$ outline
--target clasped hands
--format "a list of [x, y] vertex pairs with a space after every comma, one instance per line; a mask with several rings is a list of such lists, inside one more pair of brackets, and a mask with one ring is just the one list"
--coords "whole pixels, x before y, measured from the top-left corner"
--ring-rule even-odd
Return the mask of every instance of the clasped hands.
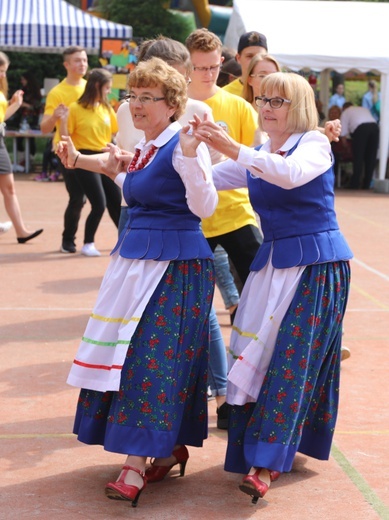
[[[119, 173], [127, 170], [127, 168], [133, 157], [133, 153], [125, 151], [121, 149], [112, 143], [108, 143], [106, 147], [102, 149], [102, 153], [95, 157], [99, 171], [114, 180]], [[76, 161], [77, 161], [77, 166], [81, 167], [77, 160], [78, 159], [79, 153], [75, 147], [74, 144], [69, 136], [62, 136], [61, 140], [56, 147], [56, 153], [64, 166], [68, 169], [74, 169]], [[83, 168], [86, 169], [90, 169], [95, 172], [96, 168]], [[86, 157], [93, 158], [94, 155]]]

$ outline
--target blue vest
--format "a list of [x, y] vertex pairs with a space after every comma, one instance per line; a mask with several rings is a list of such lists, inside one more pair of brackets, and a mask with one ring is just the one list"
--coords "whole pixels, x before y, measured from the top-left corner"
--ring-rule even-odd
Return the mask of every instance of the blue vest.
[[172, 160], [173, 152], [179, 140], [179, 131], [172, 139], [158, 150], [158, 154], [152, 162], [140, 170], [127, 174], [123, 187], [123, 194], [128, 206], [128, 221], [112, 253], [119, 249], [122, 257], [134, 259], [151, 259], [160, 261], [173, 260], [188, 260], [196, 258], [213, 258], [212, 252], [201, 230], [200, 219], [190, 211], [187, 204], [185, 187], [178, 173], [173, 167]]
[[[334, 175], [332, 166], [327, 171], [303, 186], [288, 190], [279, 187], [253, 176], [247, 170], [247, 179], [251, 204], [260, 217], [264, 240], [257, 253], [250, 267], [254, 272], [263, 268], [268, 262], [272, 250], [272, 265], [278, 269], [351, 259], [353, 255], [345, 239], [339, 229], [334, 208]], [[299, 140], [287, 154], [291, 155], [298, 146]]]

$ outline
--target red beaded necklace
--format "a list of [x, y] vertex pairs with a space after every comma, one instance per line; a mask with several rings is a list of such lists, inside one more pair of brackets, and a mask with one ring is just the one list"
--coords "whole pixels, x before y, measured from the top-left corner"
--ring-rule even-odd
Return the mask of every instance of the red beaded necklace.
[[135, 152], [134, 156], [128, 168], [128, 172], [138, 171], [138, 170], [142, 169], [146, 166], [150, 159], [154, 154], [157, 149], [157, 147], [153, 145], [152, 144], [150, 149], [141, 160], [138, 165], [137, 163], [140, 155], [141, 150], [137, 148]]

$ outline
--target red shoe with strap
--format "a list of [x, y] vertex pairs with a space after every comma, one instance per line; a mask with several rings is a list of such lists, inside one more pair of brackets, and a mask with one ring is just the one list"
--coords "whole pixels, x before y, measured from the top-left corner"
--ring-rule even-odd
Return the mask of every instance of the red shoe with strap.
[[[270, 471], [263, 468], [257, 468], [253, 474], [246, 475], [243, 479], [242, 484], [238, 487], [241, 491], [251, 496], [252, 498], [252, 503], [256, 504], [259, 498], [263, 498], [267, 492], [269, 488], [271, 480]], [[267, 476], [269, 480], [269, 484], [260, 479], [260, 475], [262, 471], [267, 472]], [[263, 475], [266, 476], [266, 474]]]
[[[105, 493], [108, 498], [118, 500], [127, 500], [132, 502], [132, 507], [136, 507], [140, 496], [142, 492], [146, 486], [147, 482], [144, 472], [135, 467], [125, 465], [122, 469], [122, 473], [118, 481], [108, 483], [105, 489]], [[143, 485], [140, 489], [136, 486], [127, 484], [126, 485], [124, 481], [128, 471], [133, 471], [137, 473], [142, 477], [143, 481]]]
[[150, 467], [146, 470], [145, 474], [148, 482], [149, 483], [157, 482], [163, 480], [173, 467], [178, 464], [180, 465], [180, 476], [183, 477], [185, 473], [185, 469], [187, 461], [189, 457], [188, 451], [185, 445], [182, 445], [174, 450], [173, 449], [172, 456], [176, 457], [176, 461], [174, 464], [166, 466], [160, 466], [156, 465], [152, 462]]

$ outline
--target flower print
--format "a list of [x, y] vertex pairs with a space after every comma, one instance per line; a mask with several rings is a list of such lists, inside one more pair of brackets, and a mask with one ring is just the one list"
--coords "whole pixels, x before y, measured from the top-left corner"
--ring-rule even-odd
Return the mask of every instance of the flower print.
[[191, 309], [193, 313], [196, 316], [194, 317], [198, 317], [199, 316], [201, 311], [200, 312], [200, 308], [193, 306]]
[[322, 344], [320, 340], [319, 339], [315, 339], [312, 344], [312, 349], [315, 350], [319, 348], [320, 348], [321, 344]]
[[322, 274], [318, 276], [315, 279], [315, 280], [318, 284], [322, 284], [322, 286], [325, 282], [326, 277], [324, 276], [326, 275]]
[[286, 392], [278, 392], [277, 395], [277, 400], [279, 403], [283, 401], [284, 397], [288, 396]]
[[290, 410], [291, 408], [292, 412], [297, 413], [299, 409], [299, 406], [297, 402], [295, 402], [290, 405]]
[[127, 415], [122, 412], [120, 412], [118, 413], [117, 422], [120, 424], [126, 421], [127, 419]]
[[313, 385], [308, 381], [306, 381], [304, 388], [304, 392], [306, 393], [311, 391], [313, 389]]
[[307, 296], [310, 295], [311, 292], [309, 288], [306, 288], [303, 292], [303, 296]]
[[144, 381], [146, 382], [142, 382], [141, 387], [144, 392], [146, 392], [152, 385], [153, 384], [149, 381]]
[[282, 424], [285, 423], [285, 417], [283, 413], [282, 412], [278, 412], [275, 417], [274, 422], [278, 424]]
[[157, 338], [153, 338], [155, 339], [150, 339], [149, 341], [149, 345], [151, 348], [155, 348], [159, 343], [161, 341]]
[[316, 412], [318, 408], [318, 404], [319, 403], [315, 402], [311, 405], [311, 410], [314, 412]]
[[156, 359], [154, 358], [153, 358], [149, 360], [147, 367], [149, 369], [154, 370], [159, 368], [159, 366]]
[[327, 296], [323, 296], [322, 299], [322, 303], [323, 307], [328, 307], [328, 306], [330, 302], [330, 300]]
[[158, 304], [161, 306], [169, 299], [165, 296], [160, 296], [159, 301], [158, 299]]
[[311, 326], [319, 326], [321, 322], [321, 321], [320, 317], [316, 316], [310, 316], [308, 319], [308, 324]]
[[295, 355], [295, 350], [292, 348], [285, 350], [286, 358], [289, 359], [293, 356], [294, 353]]
[[180, 398], [180, 403], [184, 403], [186, 399], [187, 395], [187, 392], [185, 391], [179, 391], [178, 394]]
[[292, 333], [293, 336], [296, 337], [301, 337], [303, 335], [301, 329], [301, 327], [299, 326], [294, 326]]
[[274, 434], [268, 437], [268, 441], [269, 443], [273, 443], [277, 440], [277, 436]]
[[201, 264], [197, 262], [196, 262], [192, 264], [193, 270], [197, 273], [195, 274], [200, 274], [201, 272]]
[[143, 402], [141, 408], [141, 412], [146, 413], [151, 413], [152, 409], [151, 411], [150, 403], [148, 402]]
[[294, 375], [292, 370], [290, 369], [286, 369], [284, 375], [284, 379], [288, 380], [292, 380], [294, 379]]
[[179, 305], [176, 306], [172, 308], [173, 313], [177, 316], [180, 316], [182, 311], [182, 307]]
[[304, 308], [300, 303], [296, 309], [295, 308], [294, 314], [298, 317], [303, 311], [304, 313]]
[[185, 352], [186, 355], [188, 359], [189, 360], [193, 359], [194, 355], [194, 351], [190, 349], [186, 349]]
[[166, 357], [168, 359], [172, 359], [174, 355], [174, 350], [171, 348], [164, 351], [165, 358]]
[[163, 327], [167, 325], [166, 320], [164, 316], [163, 315], [159, 315], [155, 323], [156, 326], [160, 326]]
[[180, 264], [178, 268], [181, 272], [182, 273], [185, 275], [187, 275], [189, 270], [188, 265], [187, 263], [183, 264]]
[[326, 424], [327, 423], [332, 419], [332, 414], [328, 412], [327, 412], [323, 414], [323, 420]]
[[164, 403], [166, 400], [166, 394], [167, 393], [163, 392], [157, 395], [157, 400], [158, 398], [159, 402]]
[[172, 274], [168, 274], [166, 277], [166, 284], [173, 284], [173, 280], [174, 282]]
[[302, 358], [299, 362], [299, 367], [304, 370], [306, 369], [307, 365], [307, 360], [306, 358]]

